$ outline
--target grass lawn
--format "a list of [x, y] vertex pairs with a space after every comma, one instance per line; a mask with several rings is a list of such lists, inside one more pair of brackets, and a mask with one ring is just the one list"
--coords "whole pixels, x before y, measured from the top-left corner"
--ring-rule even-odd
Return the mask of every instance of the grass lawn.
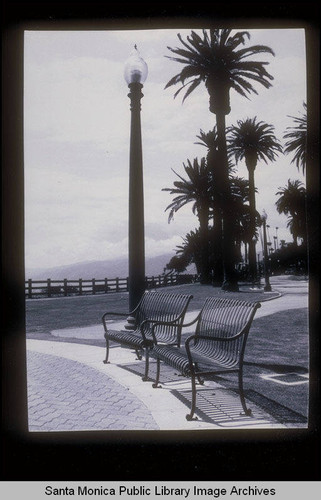
[[[128, 313], [128, 294], [123, 292], [97, 295], [63, 297], [46, 299], [30, 299], [26, 301], [26, 328], [27, 334], [38, 333], [43, 333], [48, 334], [53, 330], [68, 328], [81, 327], [100, 324], [102, 315], [107, 311], [123, 312]], [[218, 287], [213, 287], [209, 285], [191, 284], [162, 288], [161, 292], [190, 294], [194, 296], [189, 306], [189, 310], [191, 311], [200, 309], [206, 297], [211, 296], [219, 296], [252, 301], [262, 301], [279, 294], [274, 292], [266, 294], [261, 290], [253, 291], [248, 286], [240, 287], [240, 292], [224, 292]]]
[[[308, 309], [294, 309], [290, 311], [284, 311], [260, 318], [254, 319], [248, 340], [245, 356], [244, 383], [246, 390], [262, 394], [266, 398], [279, 403], [302, 415], [307, 416], [308, 406], [308, 379], [303, 376], [308, 373], [309, 357]], [[287, 417], [291, 419], [291, 415]]]

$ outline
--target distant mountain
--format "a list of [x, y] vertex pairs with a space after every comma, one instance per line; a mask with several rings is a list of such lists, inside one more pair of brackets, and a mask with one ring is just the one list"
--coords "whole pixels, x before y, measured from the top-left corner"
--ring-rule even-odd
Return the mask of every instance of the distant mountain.
[[[43, 280], [50, 278], [56, 280], [69, 279], [67, 280], [90, 279], [94, 278], [99, 279], [108, 278], [112, 279], [117, 277], [125, 279], [128, 275], [128, 258], [120, 258], [115, 260], [93, 261], [88, 261], [67, 265], [43, 269], [38, 268], [30, 269], [26, 269], [26, 279]], [[156, 257], [146, 257], [145, 264], [145, 272], [146, 276], [157, 276], [163, 273], [165, 266], [174, 254], [164, 254]], [[196, 274], [195, 266], [191, 265], [187, 270], [188, 273]]]

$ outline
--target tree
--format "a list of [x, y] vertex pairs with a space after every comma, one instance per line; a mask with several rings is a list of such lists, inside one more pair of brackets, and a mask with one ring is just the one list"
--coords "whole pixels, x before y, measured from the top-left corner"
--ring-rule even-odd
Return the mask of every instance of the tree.
[[219, 168], [218, 162], [217, 141], [217, 137], [216, 126], [212, 130], [206, 133], [201, 128], [200, 133], [197, 137], [201, 141], [195, 143], [207, 147], [207, 154], [206, 159], [210, 176], [211, 188], [211, 213], [213, 221], [213, 236], [210, 242], [210, 251], [213, 268], [213, 273], [212, 282], [213, 286], [222, 286], [224, 275], [223, 271], [222, 232], [222, 212], [220, 208], [220, 195], [219, 184], [217, 180]]
[[302, 169], [302, 173], [305, 173], [306, 158], [307, 130], [307, 106], [304, 101], [303, 106], [305, 111], [301, 117], [288, 116], [294, 120], [295, 125], [291, 127], [287, 127], [288, 132], [284, 134], [284, 139], [289, 139], [285, 144], [284, 152], [287, 154], [290, 153], [294, 153], [293, 160], [292, 158], [291, 163], [295, 163], [298, 170]]
[[185, 264], [185, 268], [192, 263], [194, 263], [196, 267], [197, 272], [201, 277], [203, 266], [203, 249], [202, 247], [203, 243], [199, 229], [195, 229], [195, 231], [189, 231], [183, 239], [182, 245], [177, 245], [176, 250], [176, 256], [173, 257], [170, 262], [167, 266], [169, 267], [173, 262], [174, 257], [179, 260], [177, 261]]
[[[203, 242], [201, 238], [199, 229], [195, 229], [186, 234], [181, 245], [176, 245], [176, 255], [171, 258], [169, 262], [165, 267], [170, 270], [174, 270], [178, 272], [182, 272], [192, 263], [194, 263], [198, 274], [201, 275], [203, 262], [203, 253], [202, 248]], [[210, 240], [213, 241], [213, 236], [211, 233], [213, 232], [213, 228], [211, 226], [209, 229], [210, 236]], [[212, 255], [210, 258], [210, 269], [213, 270]]]
[[256, 166], [258, 161], [263, 161], [267, 164], [270, 161], [275, 161], [278, 152], [282, 152], [282, 148], [279, 142], [274, 135], [274, 127], [262, 121], [257, 122], [257, 117], [238, 120], [236, 125], [229, 127], [227, 141], [229, 154], [233, 154], [237, 163], [244, 159], [248, 170], [249, 178], [249, 194], [250, 216], [249, 262], [249, 269], [250, 279], [255, 281], [257, 277], [256, 264], [256, 243], [255, 239], [256, 221], [255, 187], [254, 174]]
[[174, 255], [170, 260], [168, 264], [167, 262], [166, 269], [169, 270], [170, 272], [174, 271], [178, 273], [184, 272], [189, 264], [191, 263], [189, 257], [183, 254], [181, 255]]
[[[220, 185], [220, 179], [219, 172], [220, 166], [218, 162], [217, 137], [216, 126], [212, 130], [206, 133], [201, 128], [200, 133], [197, 137], [201, 141], [194, 143], [207, 147], [207, 153], [206, 159], [210, 176], [211, 194], [211, 206], [210, 214], [213, 220], [213, 230], [211, 231], [210, 246], [212, 273], [213, 278], [212, 282], [213, 286], [221, 286], [224, 278], [223, 267], [223, 251], [222, 246], [223, 236], [222, 225], [224, 194]], [[242, 184], [242, 180], [232, 176], [234, 173], [233, 165], [230, 161], [228, 164], [228, 170], [231, 187], [231, 202], [230, 210], [234, 210], [234, 221], [238, 220], [239, 198], [243, 198], [240, 192], [244, 186]], [[239, 229], [238, 222], [234, 226], [237, 233], [235, 236], [235, 242], [239, 243], [238, 241]], [[239, 255], [237, 251], [234, 256]]]
[[276, 203], [277, 210], [280, 214], [283, 213], [288, 216], [288, 221], [287, 225], [293, 237], [294, 244], [297, 245], [297, 240], [300, 236], [306, 244], [306, 203], [305, 205], [306, 190], [301, 181], [297, 180], [291, 181], [289, 178], [287, 187], [279, 187], [279, 190], [276, 194], [279, 198]]
[[173, 170], [180, 180], [174, 182], [174, 188], [164, 188], [163, 191], [169, 191], [171, 195], [176, 195], [172, 202], [166, 207], [165, 211], [169, 210], [168, 222], [172, 220], [176, 212], [188, 203], [193, 202], [192, 212], [197, 215], [200, 227], [200, 236], [202, 243], [202, 250], [203, 254], [201, 274], [201, 283], [210, 283], [209, 256], [209, 251], [208, 244], [209, 240], [208, 225], [211, 200], [210, 189], [211, 189], [208, 168], [204, 157], [199, 163], [196, 157], [192, 164], [189, 159], [186, 166], [183, 162], [184, 169], [188, 179], [185, 179]]
[[242, 178], [233, 176], [231, 179], [231, 187], [233, 202], [233, 206], [235, 225], [235, 242], [238, 249], [237, 255], [240, 262], [242, 259], [240, 248], [242, 241], [244, 244], [246, 249], [250, 239], [250, 209], [248, 204], [249, 200], [249, 182]]
[[265, 69], [266, 62], [251, 60], [251, 56], [263, 53], [275, 54], [271, 48], [261, 45], [256, 45], [246, 48], [238, 48], [245, 44], [246, 39], [250, 39], [250, 35], [247, 31], [236, 32], [233, 36], [230, 29], [211, 29], [202, 31], [201, 37], [193, 30], [185, 42], [179, 33], [178, 37], [184, 48], [168, 48], [175, 56], [167, 56], [172, 60], [184, 64], [184, 68], [167, 83], [166, 88], [177, 84], [181, 85], [174, 95], [175, 98], [182, 90], [186, 90], [183, 101], [200, 83], [204, 83], [209, 94], [209, 110], [216, 115], [218, 150], [218, 162], [220, 166], [220, 187], [224, 194], [223, 217], [223, 245], [224, 281], [222, 286], [223, 290], [237, 291], [238, 287], [233, 258], [234, 237], [232, 232], [233, 224], [233, 218], [229, 207], [231, 199], [228, 172], [228, 163], [225, 128], [225, 117], [230, 111], [230, 90], [234, 89], [239, 94], [245, 97], [252, 93], [257, 93], [251, 82], [256, 82], [269, 89], [273, 78]]

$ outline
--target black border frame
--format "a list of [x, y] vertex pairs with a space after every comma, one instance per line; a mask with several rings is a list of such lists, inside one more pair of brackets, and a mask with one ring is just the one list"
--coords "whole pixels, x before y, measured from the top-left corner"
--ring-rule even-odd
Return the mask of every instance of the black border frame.
[[[80, 480], [145, 481], [171, 480], [218, 481], [320, 481], [320, 403], [318, 395], [320, 391], [319, 294], [319, 97], [319, 9], [317, 3], [215, 3], [213, 7], [197, 5], [197, 9], [180, 4], [155, 6], [111, 5], [105, 3], [67, 2], [18, 2], [2, 0], [3, 86], [2, 136], [3, 146], [3, 174], [2, 178], [3, 220], [3, 280], [2, 306], [5, 323], [2, 338], [3, 359], [2, 370], [3, 417], [2, 434], [3, 467], [0, 478], [5, 481], [75, 481]], [[208, 431], [188, 432], [88, 432], [36, 434], [27, 432], [27, 407], [24, 317], [24, 244], [23, 235], [24, 219], [22, 87], [23, 75], [23, 30], [28, 29], [140, 29], [153, 28], [200, 27], [211, 24], [211, 20], [234, 28], [267, 27], [304, 27], [307, 34], [309, 149], [310, 168], [307, 172], [307, 180], [310, 250], [310, 297], [311, 387], [309, 429], [285, 430]]]

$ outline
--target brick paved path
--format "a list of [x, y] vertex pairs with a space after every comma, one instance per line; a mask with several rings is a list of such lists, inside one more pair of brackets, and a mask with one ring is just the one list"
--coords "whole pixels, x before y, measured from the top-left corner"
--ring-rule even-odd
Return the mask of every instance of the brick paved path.
[[28, 397], [29, 431], [41, 431], [98, 430], [139, 430], [158, 429], [157, 425], [146, 406], [124, 387], [106, 375], [81, 363], [56, 356], [32, 351], [28, 351]]

